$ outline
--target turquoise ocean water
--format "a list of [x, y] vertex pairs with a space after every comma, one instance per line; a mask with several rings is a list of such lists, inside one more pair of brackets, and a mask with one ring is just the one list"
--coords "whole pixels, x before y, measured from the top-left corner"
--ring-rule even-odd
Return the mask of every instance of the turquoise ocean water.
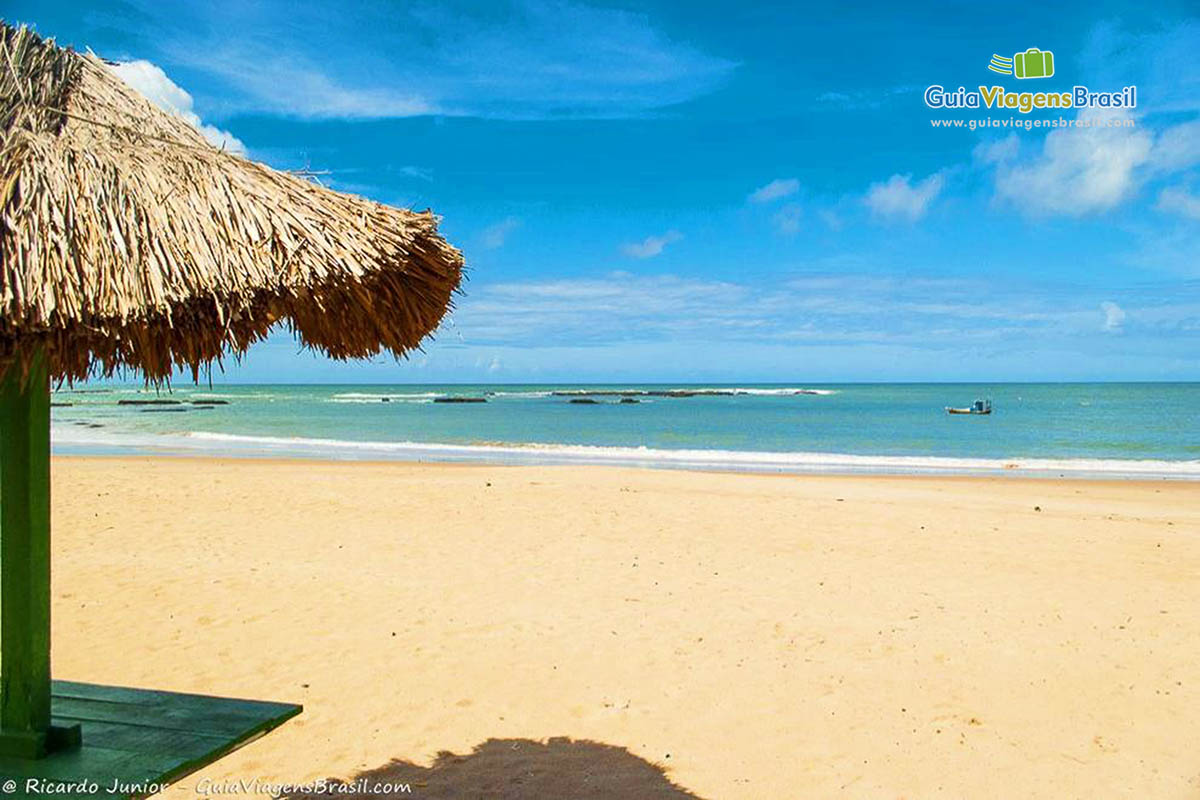
[[[255, 385], [184, 387], [161, 393], [141, 387], [93, 387], [55, 392], [52, 414], [54, 448], [57, 453], [157, 453], [365, 459], [480, 461], [512, 463], [594, 463], [795, 472], [830, 471], [1107, 475], [1200, 478], [1200, 384], [1097, 384], [901, 384], [688, 386], [684, 385], [319, 385]], [[945, 405], [966, 406], [977, 398], [992, 398], [995, 410], [991, 416], [948, 416]], [[487, 402], [439, 403], [439, 398], [482, 398]], [[156, 406], [135, 404], [149, 400], [170, 401]]]

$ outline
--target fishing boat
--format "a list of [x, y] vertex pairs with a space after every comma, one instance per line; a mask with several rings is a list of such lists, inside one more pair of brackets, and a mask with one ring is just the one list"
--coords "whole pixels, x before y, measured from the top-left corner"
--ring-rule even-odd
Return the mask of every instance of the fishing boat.
[[991, 399], [982, 400], [977, 398], [971, 406], [967, 407], [945, 407], [948, 414], [963, 414], [988, 415], [992, 413], [992, 403]]

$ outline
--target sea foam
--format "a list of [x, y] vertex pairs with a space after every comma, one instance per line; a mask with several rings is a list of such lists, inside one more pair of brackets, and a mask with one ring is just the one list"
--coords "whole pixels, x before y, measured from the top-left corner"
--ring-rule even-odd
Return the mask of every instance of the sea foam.
[[986, 474], [1088, 477], [1119, 477], [1200, 479], [1200, 461], [1066, 458], [976, 458], [876, 455], [811, 452], [779, 452], [546, 444], [475, 443], [469, 444], [402, 441], [361, 441], [297, 437], [248, 436], [200, 431], [177, 434], [128, 433], [69, 426], [55, 426], [51, 434], [56, 451], [64, 453], [117, 452], [354, 460], [434, 461], [521, 464], [585, 464], [758, 472], [811, 473]]

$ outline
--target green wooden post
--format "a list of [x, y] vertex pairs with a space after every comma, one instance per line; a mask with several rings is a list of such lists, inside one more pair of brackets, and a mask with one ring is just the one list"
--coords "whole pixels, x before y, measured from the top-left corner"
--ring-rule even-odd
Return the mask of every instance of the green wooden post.
[[11, 363], [0, 383], [0, 754], [32, 758], [44, 756], [48, 751], [77, 743], [78, 733], [51, 728], [50, 688], [50, 480], [49, 383], [44, 353], [38, 352], [25, 375], [19, 363]]

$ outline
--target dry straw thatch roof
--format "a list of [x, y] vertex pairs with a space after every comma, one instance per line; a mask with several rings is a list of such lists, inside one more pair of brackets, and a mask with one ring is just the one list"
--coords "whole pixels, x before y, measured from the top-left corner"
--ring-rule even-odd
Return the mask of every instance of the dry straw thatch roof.
[[189, 123], [160, 110], [122, 82], [99, 58], [61, 48], [26, 29], [2, 25], [0, 41], [0, 370], [27, 360], [39, 345], [46, 347], [52, 376], [71, 380], [133, 368], [153, 380], [167, 379], [176, 367], [190, 367], [194, 376], [224, 352], [241, 353], [280, 320], [289, 324], [303, 343], [337, 358], [365, 357], [386, 350], [399, 355], [414, 347], [439, 324], [462, 277], [463, 255], [438, 234], [436, 216], [387, 206], [320, 187], [307, 180], [213, 148]]

